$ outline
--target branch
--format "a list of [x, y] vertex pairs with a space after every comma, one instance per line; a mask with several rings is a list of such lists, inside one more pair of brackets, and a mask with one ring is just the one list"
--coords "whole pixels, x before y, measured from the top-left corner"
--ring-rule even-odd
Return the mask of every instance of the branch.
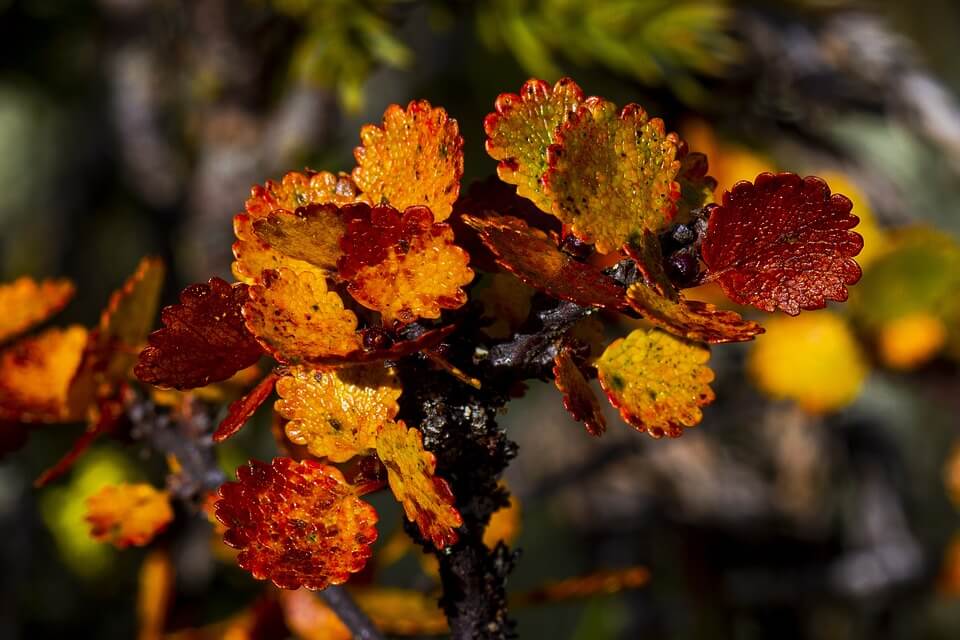
[[324, 601], [337, 615], [341, 621], [350, 631], [355, 640], [383, 640], [384, 637], [367, 615], [363, 612], [345, 589], [340, 586], [330, 586], [318, 593]]

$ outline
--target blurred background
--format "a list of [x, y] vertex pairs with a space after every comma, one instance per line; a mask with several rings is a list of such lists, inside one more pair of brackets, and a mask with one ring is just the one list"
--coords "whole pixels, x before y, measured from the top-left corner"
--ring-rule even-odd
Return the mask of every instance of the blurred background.
[[[569, 74], [590, 94], [640, 103], [708, 156], [720, 190], [767, 169], [818, 175], [853, 200], [866, 242], [861, 261], [865, 274], [848, 304], [799, 316], [762, 318], [769, 331], [753, 344], [714, 349], [717, 397], [700, 426], [674, 441], [655, 441], [624, 426], [614, 414], [606, 437], [593, 440], [568, 417], [552, 384], [536, 382], [500, 421], [521, 448], [505, 479], [519, 501], [520, 526], [509, 535], [522, 554], [508, 586], [519, 593], [547, 581], [602, 569], [646, 564], [653, 578], [645, 588], [572, 602], [515, 608], [520, 638], [817, 639], [871, 638], [950, 639], [960, 637], [960, 543], [954, 542], [960, 499], [960, 255], [960, 45], [960, 5], [952, 0], [717, 2], [701, 0], [493, 0], [486, 2], [354, 0], [0, 0], [0, 276], [68, 276], [80, 292], [57, 322], [94, 323], [102, 305], [144, 254], [160, 255], [170, 268], [163, 300], [172, 302], [183, 285], [229, 274], [232, 216], [241, 210], [250, 186], [294, 169], [351, 170], [360, 125], [378, 121], [387, 104], [425, 97], [456, 117], [466, 141], [466, 184], [495, 172], [483, 149], [482, 121], [500, 92], [515, 92], [530, 75], [552, 81]], [[82, 501], [104, 484], [126, 478], [163, 482], [163, 461], [116, 443], [99, 444], [64, 480], [37, 492], [31, 481], [68, 448], [83, 426], [56, 426], [32, 432], [23, 449], [0, 460], [0, 638], [135, 637], [137, 577], [144, 550], [118, 552], [89, 540]], [[210, 526], [198, 515], [170, 543], [179, 581], [171, 629], [189, 629], [222, 619], [245, 608], [262, 588], [210, 546]], [[230, 471], [248, 457], [267, 459], [275, 453], [266, 415], [218, 451], [220, 466]], [[421, 586], [430, 574], [414, 552], [393, 564], [382, 579], [397, 586]], [[401, 514], [384, 500], [380, 544], [388, 544]]]

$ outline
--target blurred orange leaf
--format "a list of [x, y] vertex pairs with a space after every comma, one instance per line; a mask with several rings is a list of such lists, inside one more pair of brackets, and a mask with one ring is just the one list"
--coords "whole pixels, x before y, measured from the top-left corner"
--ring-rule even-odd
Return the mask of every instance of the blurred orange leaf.
[[173, 513], [167, 492], [160, 491], [148, 484], [125, 484], [107, 485], [97, 493], [87, 498], [87, 520], [91, 526], [91, 536], [99, 542], [108, 542], [121, 549], [131, 546], [143, 546], [147, 544], [173, 520]]
[[75, 289], [73, 283], [66, 279], [46, 280], [39, 283], [29, 277], [24, 276], [10, 283], [0, 285], [0, 344], [5, 341], [43, 322], [61, 310], [74, 295]]
[[53, 328], [15, 343], [0, 353], [0, 419], [30, 422], [58, 422], [82, 419], [83, 415], [75, 415], [68, 401], [71, 383], [81, 363], [88, 337], [88, 331], [80, 326], [72, 326], [65, 329]]

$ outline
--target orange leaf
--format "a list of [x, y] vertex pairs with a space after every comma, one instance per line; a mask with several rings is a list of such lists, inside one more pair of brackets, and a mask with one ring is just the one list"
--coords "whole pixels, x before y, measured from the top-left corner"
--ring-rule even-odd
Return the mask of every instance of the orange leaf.
[[258, 185], [251, 188], [251, 196], [247, 199], [245, 207], [247, 213], [253, 219], [260, 219], [279, 209], [294, 213], [298, 208], [314, 204], [323, 204], [330, 203], [339, 206], [358, 201], [359, 189], [348, 174], [335, 175], [329, 172], [307, 172], [289, 172], [279, 181], [268, 180], [263, 186]]
[[160, 491], [148, 484], [121, 484], [105, 486], [97, 493], [86, 499], [87, 513], [86, 518], [92, 527], [91, 536], [99, 542], [108, 542], [121, 549], [131, 546], [143, 546], [147, 544], [173, 520], [173, 513], [167, 492]]
[[556, 141], [548, 150], [549, 169], [542, 180], [553, 203], [553, 213], [572, 228], [577, 236], [595, 241], [598, 252], [607, 253], [618, 249], [644, 231], [659, 232], [674, 217], [680, 195], [680, 185], [676, 179], [681, 164], [676, 158], [679, 140], [675, 134], [666, 135], [662, 119], [649, 117], [640, 105], [630, 104], [618, 112], [614, 103], [590, 97], [558, 131]]
[[599, 436], [606, 431], [606, 420], [602, 412], [600, 404], [589, 383], [575, 362], [569, 348], [562, 348], [558, 352], [554, 360], [553, 372], [555, 377], [555, 385], [563, 395], [564, 406], [575, 420], [583, 423], [590, 435]]
[[28, 422], [61, 422], [81, 419], [82, 415], [74, 415], [69, 406], [68, 397], [71, 382], [80, 365], [87, 342], [88, 331], [80, 326], [72, 326], [65, 329], [53, 328], [15, 343], [0, 354], [0, 418]]
[[701, 406], [711, 403], [715, 396], [709, 385], [715, 375], [706, 365], [710, 355], [709, 349], [703, 345], [682, 340], [664, 332], [655, 329], [649, 331], [637, 330], [609, 345], [597, 362], [596, 366], [601, 384], [612, 404], [619, 409], [622, 417], [635, 428], [657, 438], [665, 436], [680, 437], [683, 428], [697, 425], [702, 418]]
[[328, 272], [334, 271], [341, 252], [339, 242], [346, 229], [337, 206], [332, 204], [314, 204], [299, 208], [294, 213], [281, 209], [253, 222], [253, 228], [257, 238], [282, 255], [295, 260], [304, 261]]
[[406, 324], [420, 318], [439, 318], [442, 309], [458, 308], [466, 302], [466, 293], [460, 288], [473, 280], [473, 272], [469, 267], [469, 255], [454, 243], [453, 231], [448, 224], [434, 222], [430, 210], [424, 207], [410, 207], [401, 214], [395, 208], [384, 206], [370, 208], [356, 204], [344, 210], [344, 215], [350, 215], [347, 230], [341, 241], [343, 253], [339, 263], [339, 275], [348, 280], [348, 291], [361, 305], [381, 313], [385, 324], [395, 322]]
[[552, 87], [541, 80], [531, 79], [524, 83], [518, 94], [503, 93], [495, 100], [495, 112], [487, 115], [484, 121], [484, 128], [487, 135], [486, 150], [491, 157], [499, 161], [497, 172], [502, 181], [517, 185], [517, 194], [531, 200], [544, 211], [551, 212], [552, 201], [544, 192], [542, 178], [547, 170], [547, 148], [554, 143], [557, 129], [569, 119], [583, 100], [583, 91], [571, 78], [562, 78]]
[[328, 291], [325, 277], [313, 272], [299, 273], [285, 269], [263, 271], [261, 284], [250, 286], [250, 298], [243, 307], [243, 313], [247, 326], [264, 348], [282, 362], [291, 363], [323, 357], [344, 355], [360, 349], [360, 339], [356, 333], [357, 319], [353, 312], [345, 308], [337, 292]]
[[296, 462], [288, 458], [275, 458], [271, 464], [253, 461], [237, 470], [238, 481], [224, 484], [219, 491], [220, 498], [215, 507], [217, 519], [227, 527], [223, 542], [241, 551], [237, 557], [239, 565], [260, 580], [269, 579], [280, 588], [296, 589], [302, 586], [314, 590], [341, 583], [363, 568], [371, 554], [370, 546], [376, 539], [376, 513], [370, 505], [359, 498], [354, 487], [347, 484], [341, 472], [333, 467], [310, 460]]
[[323, 271], [304, 261], [286, 255], [274, 249], [266, 242], [257, 236], [254, 229], [254, 220], [248, 214], [238, 214], [234, 219], [234, 230], [237, 240], [232, 247], [235, 260], [232, 264], [231, 269], [236, 280], [249, 284], [257, 283], [263, 270], [287, 268], [297, 272], [304, 272], [308, 271], [323, 275]]
[[363, 127], [360, 134], [362, 146], [356, 148], [354, 154], [358, 165], [351, 176], [372, 204], [388, 204], [400, 210], [417, 205], [425, 205], [431, 209], [438, 222], [448, 218], [459, 193], [459, 183], [463, 173], [463, 142], [456, 120], [449, 117], [443, 108], [434, 108], [425, 100], [410, 102], [405, 110], [398, 105], [391, 105], [384, 114], [382, 126], [368, 125]]
[[466, 216], [465, 221], [480, 233], [482, 241], [495, 255], [499, 265], [513, 273], [524, 283], [549, 295], [581, 305], [616, 310], [625, 308], [624, 288], [597, 268], [587, 263], [577, 261], [562, 251], [543, 232], [529, 227], [521, 219], [496, 216], [481, 218]]
[[73, 283], [65, 279], [43, 281], [38, 283], [31, 278], [24, 276], [10, 283], [0, 285], [0, 343], [5, 341], [43, 322], [61, 310], [74, 295], [75, 289]]
[[248, 393], [230, 404], [227, 415], [212, 436], [214, 442], [222, 442], [239, 431], [272, 393], [278, 378], [276, 373], [270, 372]]
[[675, 301], [659, 295], [651, 288], [641, 283], [635, 283], [628, 288], [627, 296], [631, 306], [643, 318], [663, 329], [683, 338], [716, 344], [717, 343], [748, 341], [765, 330], [758, 324], [744, 319], [736, 312], [718, 309], [715, 305], [701, 301], [680, 299]]
[[791, 173], [772, 174], [763, 172], [752, 184], [743, 180], [723, 195], [723, 203], [712, 210], [701, 250], [711, 278], [717, 280], [729, 298], [739, 304], [748, 304], [768, 312], [778, 309], [795, 316], [801, 311], [823, 308], [828, 300], [845, 301], [848, 296], [847, 286], [860, 280], [861, 268], [852, 258], [862, 250], [863, 238], [851, 230], [860, 220], [851, 213], [852, 202], [844, 196], [830, 193], [828, 185], [816, 176], [803, 178]]
[[161, 318], [164, 328], [154, 331], [148, 338], [149, 345], [141, 353], [134, 371], [137, 378], [149, 384], [180, 389], [203, 387], [210, 383], [228, 379], [237, 372], [255, 363], [262, 356], [262, 349], [245, 326], [241, 312], [242, 305], [248, 300], [248, 286], [243, 284], [231, 285], [219, 278], [211, 278], [209, 283], [191, 284], [180, 293], [180, 303], [162, 309]]
[[408, 519], [416, 523], [422, 535], [440, 549], [455, 543], [458, 538], [455, 529], [462, 525], [462, 519], [454, 504], [454, 497], [446, 481], [434, 475], [436, 464], [435, 456], [423, 448], [422, 435], [416, 428], [409, 428], [401, 421], [387, 423], [381, 428], [376, 441], [377, 454], [387, 468], [389, 485], [397, 500], [401, 502]]
[[286, 426], [286, 435], [295, 444], [306, 445], [311, 454], [327, 458], [333, 462], [344, 462], [375, 447], [378, 429], [386, 422], [394, 419], [399, 411], [397, 401], [401, 393], [399, 381], [393, 372], [378, 363], [326, 371], [301, 367], [291, 369], [279, 381], [277, 387], [281, 399], [275, 403], [276, 411], [289, 421]]

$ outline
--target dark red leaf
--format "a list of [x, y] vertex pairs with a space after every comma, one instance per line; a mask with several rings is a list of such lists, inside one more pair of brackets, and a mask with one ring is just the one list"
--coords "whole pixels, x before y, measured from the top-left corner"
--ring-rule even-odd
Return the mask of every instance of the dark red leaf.
[[274, 371], [265, 376], [250, 392], [230, 404], [227, 415], [217, 428], [213, 435], [214, 442], [221, 442], [235, 434], [244, 426], [249, 419], [270, 395], [279, 377]]
[[530, 227], [523, 221], [516, 218], [497, 216], [482, 217], [466, 216], [465, 221], [478, 231], [483, 242], [495, 255], [498, 263], [528, 285], [555, 297], [581, 305], [613, 310], [621, 310], [627, 307], [624, 288], [596, 267], [576, 260], [559, 249], [554, 241], [544, 233]]
[[160, 316], [164, 327], [152, 333], [148, 339], [149, 345], [141, 352], [134, 373], [141, 381], [158, 386], [185, 389], [200, 387], [229, 378], [238, 371], [257, 362], [264, 352], [245, 324], [240, 311], [248, 296], [247, 286], [243, 284], [232, 285], [219, 278], [211, 278], [208, 284], [192, 284], [180, 293], [181, 303], [164, 308]]
[[848, 296], [847, 286], [856, 283], [861, 275], [861, 268], [853, 259], [862, 249], [863, 238], [851, 230], [860, 220], [851, 214], [852, 202], [840, 194], [832, 195], [826, 183], [818, 177], [801, 178], [791, 173], [772, 174], [763, 173], [752, 183], [741, 181], [723, 195], [723, 203], [712, 211], [702, 249], [702, 256], [709, 270], [709, 277], [717, 281], [731, 300], [770, 312], [779, 309], [796, 316], [801, 310], [823, 308], [828, 300], [845, 301]]
[[554, 360], [553, 372], [555, 377], [555, 386], [562, 392], [564, 406], [575, 420], [582, 422], [590, 435], [601, 436], [606, 431], [606, 422], [599, 401], [582, 372], [575, 362], [569, 347], [564, 347], [557, 354]]

